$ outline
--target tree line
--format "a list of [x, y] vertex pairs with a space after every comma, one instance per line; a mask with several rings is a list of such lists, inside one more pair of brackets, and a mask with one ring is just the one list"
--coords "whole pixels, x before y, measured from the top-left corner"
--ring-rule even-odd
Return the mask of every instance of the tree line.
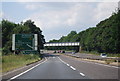
[[39, 48], [38, 46], [39, 49], [43, 48], [43, 43], [45, 43], [44, 35], [42, 35], [42, 32], [40, 28], [36, 26], [32, 20], [27, 20], [26, 22], [22, 22], [17, 24], [13, 22], [11, 22], [7, 20], [5, 20], [3, 19], [0, 24], [2, 28], [2, 54], [5, 55], [12, 53], [12, 34], [38, 34], [39, 40], [38, 38], [39, 43], [38, 41]]
[[119, 11], [113, 13], [110, 17], [102, 21], [95, 26], [97, 27], [92, 27], [78, 33], [76, 31], [72, 31], [66, 36], [62, 36], [59, 40], [55, 40], [55, 39], [48, 41], [51, 42], [80, 42], [80, 44], [82, 48], [82, 50], [87, 51], [96, 51], [100, 53], [104, 52], [105, 53], [120, 53], [119, 47], [120, 43], [120, 38], [119, 40], [120, 35], [119, 31], [120, 25], [120, 10], [117, 10]]

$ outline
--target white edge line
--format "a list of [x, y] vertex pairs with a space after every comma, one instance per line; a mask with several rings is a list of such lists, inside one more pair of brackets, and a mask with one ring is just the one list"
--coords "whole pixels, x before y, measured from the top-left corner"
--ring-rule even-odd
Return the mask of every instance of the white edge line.
[[117, 67], [118, 66], [114, 66], [103, 64], [99, 63], [91, 62], [80, 60], [82, 62], [86, 63], [90, 63], [99, 65], [104, 66], [116, 68], [120, 68], [119, 66]]
[[85, 61], [80, 61], [86, 63], [90, 63], [100, 65], [109, 67], [118, 68], [119, 68], [119, 67], [107, 65], [98, 63], [89, 62]]
[[68, 64], [62, 60], [58, 57], [64, 64]]
[[47, 60], [45, 57], [45, 61], [42, 62], [38, 64], [27, 70], [13, 77], [6, 81], [10, 81], [24, 74], [33, 69], [41, 64], [45, 63]]
[[119, 67], [107, 65], [98, 63], [94, 63], [96, 64], [106, 66], [108, 67], [119, 68]]
[[85, 76], [85, 74], [81, 73], [80, 74], [80, 75]]

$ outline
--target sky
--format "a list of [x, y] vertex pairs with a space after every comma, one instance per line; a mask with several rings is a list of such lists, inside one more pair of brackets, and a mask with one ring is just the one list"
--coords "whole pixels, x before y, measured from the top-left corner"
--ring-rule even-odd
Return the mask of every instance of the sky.
[[45, 36], [45, 40], [48, 41], [54, 39], [58, 39], [63, 36], [67, 35], [71, 31], [75, 31], [79, 32], [91, 27], [95, 27], [99, 22], [111, 16], [114, 11], [115, 13], [115, 11], [118, 6], [118, 1], [116, 0], [109, 0], [109, 2], [104, 0], [100, 1], [96, 1], [94, 0], [90, 1], [88, 0], [72, 2], [74, 1], [68, 1], [64, 2], [60, 1], [61, 2], [57, 2], [51, 1], [53, 2], [46, 1], [46, 2], [41, 1], [25, 0], [15, 0], [17, 1], [12, 0], [8, 2], [8, 1], [3, 0], [2, 4], [2, 10], [0, 13], [0, 18], [6, 19], [13, 22], [18, 23], [22, 22], [21, 21], [25, 22], [26, 20], [30, 19], [35, 22], [35, 25], [40, 28], [43, 32], [41, 33]]

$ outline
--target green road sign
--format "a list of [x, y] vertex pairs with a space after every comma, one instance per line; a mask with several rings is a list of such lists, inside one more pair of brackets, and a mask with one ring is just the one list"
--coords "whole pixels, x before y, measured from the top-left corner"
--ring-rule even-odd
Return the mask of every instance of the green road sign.
[[25, 54], [40, 54], [38, 53], [40, 52], [31, 50], [29, 51], [23, 51], [20, 53]]
[[37, 50], [37, 34], [13, 34], [12, 39], [12, 50]]

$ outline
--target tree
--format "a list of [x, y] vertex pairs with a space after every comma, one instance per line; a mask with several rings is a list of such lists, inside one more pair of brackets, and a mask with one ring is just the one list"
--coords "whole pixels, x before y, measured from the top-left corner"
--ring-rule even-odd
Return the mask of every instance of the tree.
[[0, 24], [1, 26], [2, 24], [2, 42], [3, 54], [7, 54], [12, 52], [12, 34], [38, 34], [38, 42], [39, 40], [38, 44], [38, 48], [39, 46], [38, 52], [39, 50], [40, 49], [43, 48], [43, 43], [45, 43], [45, 40], [43, 34], [42, 36], [42, 32], [39, 27], [36, 26], [33, 21], [29, 20], [27, 20], [27, 21], [23, 23], [23, 22], [20, 24], [16, 24], [7, 20], [2, 20]]
[[[85, 30], [80, 32], [77, 35], [76, 31], [71, 31], [67, 36], [63, 36], [58, 40], [56, 41], [63, 42], [80, 42], [81, 47], [82, 45], [82, 50], [89, 51], [96, 51], [100, 53], [102, 52], [109, 53], [120, 53], [120, 49], [119, 51], [120, 45], [120, 38], [119, 40], [120, 35], [119, 31], [120, 27], [120, 10], [118, 10], [118, 11], [112, 14], [113, 15], [108, 18], [102, 21], [96, 25], [96, 27], [89, 28]], [[55, 42], [51, 40], [50, 42]], [[68, 49], [70, 49], [69, 47]]]

